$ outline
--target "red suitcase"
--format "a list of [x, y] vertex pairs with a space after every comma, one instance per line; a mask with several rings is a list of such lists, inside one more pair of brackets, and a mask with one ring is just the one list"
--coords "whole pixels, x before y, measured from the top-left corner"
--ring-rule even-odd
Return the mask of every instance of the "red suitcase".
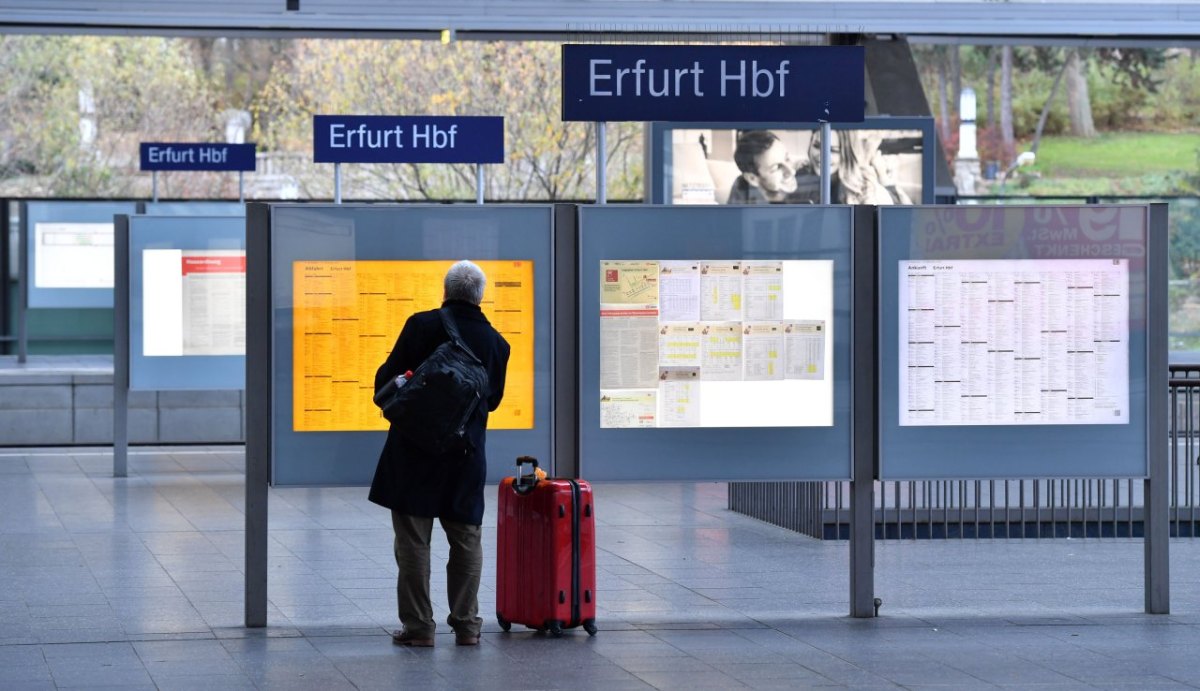
[[[517, 477], [504, 478], [499, 487], [498, 516], [496, 606], [498, 624], [507, 632], [514, 623], [560, 635], [564, 629], [581, 626], [591, 635], [595, 635], [595, 530], [592, 489], [586, 481], [567, 479], [536, 479], [537, 460], [524, 456], [517, 459]], [[527, 475], [521, 473], [522, 464], [531, 464], [534, 470]]]

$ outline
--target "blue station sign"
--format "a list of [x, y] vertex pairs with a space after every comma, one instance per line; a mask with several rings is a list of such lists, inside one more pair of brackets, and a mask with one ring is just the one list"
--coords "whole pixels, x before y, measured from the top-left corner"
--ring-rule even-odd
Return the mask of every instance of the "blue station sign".
[[865, 112], [865, 82], [864, 49], [859, 46], [766, 46], [604, 45], [570, 44], [562, 46], [563, 101], [561, 118], [565, 121], [765, 122], [863, 122]]
[[315, 115], [313, 122], [314, 161], [320, 163], [504, 163], [504, 119], [497, 116], [375, 116], [353, 115]]
[[252, 171], [256, 169], [256, 147], [255, 143], [243, 144], [213, 143], [140, 143], [140, 170], [145, 171]]

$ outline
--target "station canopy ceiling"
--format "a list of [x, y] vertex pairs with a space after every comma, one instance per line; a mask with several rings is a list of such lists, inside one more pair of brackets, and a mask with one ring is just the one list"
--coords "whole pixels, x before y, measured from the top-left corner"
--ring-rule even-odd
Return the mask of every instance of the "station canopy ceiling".
[[241, 33], [345, 36], [400, 35], [425, 36], [451, 28], [459, 38], [544, 37], [560, 40], [583, 34], [591, 40], [649, 34], [740, 32], [759, 35], [849, 33], [976, 37], [1071, 37], [1098, 40], [1142, 38], [1192, 43], [1200, 36], [1200, 3], [1195, 0], [573, 0], [442, 0], [438, 2], [407, 0], [87, 0], [0, 0], [0, 32], [142, 33], [232, 35]]

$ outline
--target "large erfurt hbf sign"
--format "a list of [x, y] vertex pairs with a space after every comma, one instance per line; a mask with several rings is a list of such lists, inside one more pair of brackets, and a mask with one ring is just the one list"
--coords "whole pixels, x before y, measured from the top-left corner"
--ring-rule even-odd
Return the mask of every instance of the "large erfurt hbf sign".
[[562, 50], [563, 72], [563, 120], [570, 121], [847, 122], [862, 122], [865, 109], [864, 51], [859, 46], [672, 46], [650, 45], [564, 45]]

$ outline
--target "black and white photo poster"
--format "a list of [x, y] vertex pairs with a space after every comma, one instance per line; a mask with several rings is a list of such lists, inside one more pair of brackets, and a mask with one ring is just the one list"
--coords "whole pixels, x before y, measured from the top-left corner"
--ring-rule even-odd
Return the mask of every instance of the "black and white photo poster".
[[[742, 204], [763, 203], [820, 204], [821, 134], [819, 129], [671, 129], [670, 157], [667, 161], [671, 204]], [[835, 129], [830, 145], [831, 201], [835, 204], [865, 204], [884, 205], [921, 203], [923, 191], [922, 172], [924, 151], [923, 134], [921, 130]]]

